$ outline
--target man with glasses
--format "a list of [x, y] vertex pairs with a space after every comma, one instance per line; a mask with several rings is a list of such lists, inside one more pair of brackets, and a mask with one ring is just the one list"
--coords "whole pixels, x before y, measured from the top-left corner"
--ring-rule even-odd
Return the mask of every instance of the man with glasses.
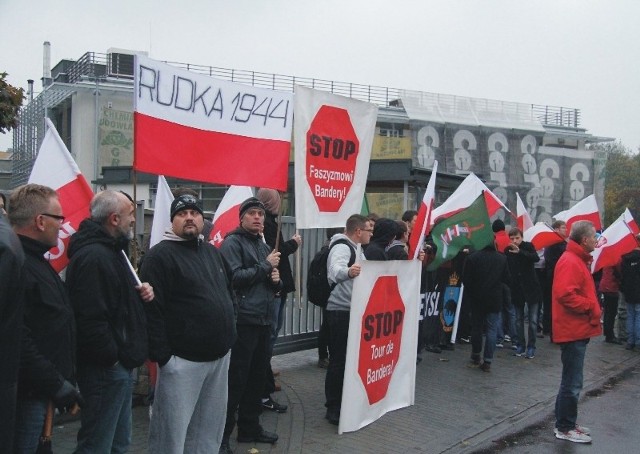
[[340, 233], [333, 236], [330, 243], [330, 250], [327, 261], [327, 268], [328, 280], [331, 285], [335, 285], [329, 297], [326, 310], [329, 326], [329, 351], [330, 359], [325, 380], [326, 418], [331, 424], [338, 425], [340, 416], [349, 324], [351, 299], [353, 287], [353, 279], [360, 275], [361, 270], [360, 261], [366, 260], [363, 254], [357, 258], [355, 253], [358, 244], [365, 245], [369, 243], [373, 232], [373, 225], [363, 216], [355, 214], [348, 218], [345, 233]]
[[87, 403], [81, 413], [81, 422], [76, 453], [125, 453], [131, 442], [131, 404], [133, 384], [132, 370], [142, 364], [147, 357], [147, 332], [143, 304], [154, 299], [153, 288], [147, 283], [137, 286], [124, 254], [133, 236], [134, 204], [126, 194], [106, 189], [94, 197], [90, 204], [90, 218], [82, 221], [77, 232], [71, 238], [68, 251], [70, 260], [67, 270], [67, 286], [76, 317], [77, 337], [78, 384]]
[[13, 453], [32, 453], [36, 450], [47, 410], [48, 400], [52, 401], [61, 411], [82, 400], [75, 386], [75, 324], [72, 308], [63, 282], [45, 257], [45, 253], [58, 244], [58, 235], [64, 217], [57, 193], [51, 188], [35, 184], [29, 184], [18, 188], [11, 193], [9, 220], [21, 243], [25, 254], [25, 262], [23, 268], [23, 280], [25, 288], [23, 328]]

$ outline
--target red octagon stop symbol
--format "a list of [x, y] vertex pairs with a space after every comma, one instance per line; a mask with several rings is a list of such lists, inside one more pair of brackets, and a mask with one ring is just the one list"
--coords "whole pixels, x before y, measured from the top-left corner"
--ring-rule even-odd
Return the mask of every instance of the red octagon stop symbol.
[[380, 276], [373, 287], [365, 311], [362, 317], [362, 326], [358, 364], [358, 373], [365, 388], [370, 405], [380, 401], [386, 396], [390, 381], [398, 361], [400, 352], [405, 308], [398, 287], [397, 276]]
[[359, 142], [350, 119], [348, 111], [338, 107], [323, 105], [318, 111], [310, 125], [306, 138], [306, 170], [307, 182], [321, 212], [335, 212], [339, 211], [347, 196], [353, 183], [359, 147]]

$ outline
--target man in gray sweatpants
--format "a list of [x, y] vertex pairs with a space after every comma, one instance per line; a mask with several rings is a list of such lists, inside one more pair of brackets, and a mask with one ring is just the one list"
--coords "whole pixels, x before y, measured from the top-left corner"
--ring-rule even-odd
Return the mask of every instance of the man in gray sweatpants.
[[231, 269], [217, 249], [203, 239], [203, 214], [200, 202], [194, 196], [186, 194], [178, 197], [171, 204], [172, 229], [166, 232], [163, 240], [152, 248], [142, 261], [141, 276], [155, 288], [155, 299], [146, 305], [149, 340], [149, 357], [160, 365], [149, 433], [149, 449], [151, 453], [217, 453], [221, 444], [226, 417], [230, 350], [236, 338], [234, 297], [231, 285]]

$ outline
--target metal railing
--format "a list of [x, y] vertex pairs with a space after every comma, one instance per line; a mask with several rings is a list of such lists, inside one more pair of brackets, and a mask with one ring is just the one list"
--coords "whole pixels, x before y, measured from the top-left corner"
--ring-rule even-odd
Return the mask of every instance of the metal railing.
[[[193, 64], [167, 61], [168, 64], [197, 73], [204, 74], [224, 80], [270, 89], [286, 91], [293, 91], [295, 85], [300, 85], [372, 103], [385, 108], [403, 110], [400, 100], [402, 89], [370, 85], [359, 84], [277, 74]], [[69, 84], [87, 78], [102, 77], [131, 80], [134, 76], [128, 54], [110, 54], [87, 52], [68, 70]], [[531, 116], [538, 119], [544, 125], [568, 127], [576, 128], [580, 126], [580, 110], [575, 108], [530, 104]], [[504, 101], [477, 98], [464, 98], [474, 105], [497, 105], [502, 107], [521, 104]], [[425, 96], [443, 97], [454, 96], [424, 92]], [[508, 111], [507, 114], [522, 116], [528, 113]], [[130, 67], [132, 74], [126, 74]], [[457, 100], [465, 97], [455, 96]]]

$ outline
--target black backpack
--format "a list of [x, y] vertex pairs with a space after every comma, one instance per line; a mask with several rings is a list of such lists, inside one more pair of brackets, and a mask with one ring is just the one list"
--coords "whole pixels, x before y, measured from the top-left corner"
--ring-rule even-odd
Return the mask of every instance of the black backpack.
[[355, 263], [355, 250], [347, 240], [341, 239], [336, 241], [330, 246], [324, 246], [316, 253], [309, 266], [307, 277], [307, 282], [306, 286], [307, 292], [307, 300], [313, 304], [322, 308], [326, 308], [330, 294], [336, 284], [329, 284], [327, 276], [327, 266], [328, 256], [331, 248], [338, 244], [345, 244], [350, 248], [351, 256], [348, 265], [349, 267]]

